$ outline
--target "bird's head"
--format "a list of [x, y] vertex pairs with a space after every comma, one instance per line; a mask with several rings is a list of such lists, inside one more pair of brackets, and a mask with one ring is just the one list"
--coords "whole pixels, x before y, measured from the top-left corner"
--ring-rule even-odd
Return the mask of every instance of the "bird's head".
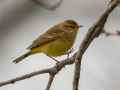
[[84, 26], [80, 25], [79, 25], [73, 20], [65, 20], [64, 22], [60, 23], [60, 26], [62, 30], [69, 32], [76, 32], [77, 33], [79, 28]]

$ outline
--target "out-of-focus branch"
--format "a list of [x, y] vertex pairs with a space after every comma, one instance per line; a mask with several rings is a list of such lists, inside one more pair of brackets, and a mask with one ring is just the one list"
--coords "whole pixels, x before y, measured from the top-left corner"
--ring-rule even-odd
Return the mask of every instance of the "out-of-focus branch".
[[105, 28], [102, 32], [102, 34], [105, 34], [107, 36], [120, 36], [120, 30], [116, 30], [116, 33], [113, 33], [106, 31]]
[[53, 81], [54, 77], [61, 69], [67, 65], [73, 64], [77, 53], [77, 51], [72, 57], [61, 61], [61, 62], [54, 66], [54, 67], [41, 70], [33, 72], [34, 73], [30, 73], [16, 78], [14, 78], [10, 80], [2, 82], [0, 82], [0, 87], [5, 85], [12, 84], [13, 84], [18, 81], [30, 78], [36, 75], [47, 73], [51, 74], [50, 75], [50, 80], [49, 78], [48, 83], [46, 89], [47, 90], [49, 90]]
[[113, 1], [112, 1], [108, 7], [107, 7], [103, 13], [99, 18], [89, 29], [89, 30], [86, 35], [79, 48], [79, 50], [76, 56], [75, 63], [75, 68], [73, 82], [73, 90], [78, 90], [79, 82], [80, 75], [81, 65], [81, 60], [84, 53], [90, 44], [94, 39], [94, 38], [98, 37], [101, 33], [103, 29], [107, 19], [109, 15], [114, 9], [114, 8], [118, 6], [120, 2], [120, 0], [115, 0]]
[[60, 0], [56, 3], [52, 5], [50, 5], [46, 4], [39, 0], [31, 0], [34, 2], [45, 8], [50, 10], [54, 10], [59, 7], [62, 1], [63, 0]]

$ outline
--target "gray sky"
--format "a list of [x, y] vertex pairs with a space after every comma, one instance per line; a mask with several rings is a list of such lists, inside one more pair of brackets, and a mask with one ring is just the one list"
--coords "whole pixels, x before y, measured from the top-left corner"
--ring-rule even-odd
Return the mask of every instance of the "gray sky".
[[[55, 65], [55, 62], [45, 55], [41, 53], [39, 54], [33, 55], [25, 59], [21, 62], [17, 64], [13, 64], [12, 62], [14, 59], [27, 52], [26, 48], [31, 44], [33, 40], [50, 28], [54, 25], [59, 23], [67, 19], [72, 19], [76, 21], [79, 25], [83, 25], [84, 27], [80, 29], [75, 43], [73, 47], [74, 47], [77, 52], [79, 46], [85, 35], [89, 27], [94, 23], [104, 10], [109, 2], [109, 0], [64, 0], [59, 8], [54, 11], [50, 11], [34, 3], [29, 0], [1, 0], [0, 3], [0, 52], [1, 50], [0, 57], [0, 82], [8, 80], [28, 73], [42, 69], [51, 67]], [[81, 75], [79, 86], [80, 90], [120, 90], [120, 82], [119, 78], [120, 74], [120, 65], [119, 67], [120, 61], [120, 37], [113, 36], [107, 37], [104, 35], [99, 36], [101, 37], [95, 39], [85, 53], [82, 60]], [[14, 84], [1, 87], [0, 86], [0, 90], [44, 90], [46, 86], [49, 76], [48, 74], [39, 75], [22, 81], [17, 82]], [[66, 69], [62, 69], [56, 76], [51, 87], [51, 90], [72, 90], [72, 84], [74, 69], [74, 64], [66, 67]], [[111, 14], [106, 24], [105, 29], [111, 32], [115, 32], [115, 30], [120, 30], [120, 9], [118, 6]], [[52, 4], [58, 1], [56, 0], [45, 0], [46, 3]], [[57, 60], [61, 60], [66, 58], [66, 56], [62, 56], [57, 58]], [[74, 54], [74, 53], [70, 55], [72, 56]]]

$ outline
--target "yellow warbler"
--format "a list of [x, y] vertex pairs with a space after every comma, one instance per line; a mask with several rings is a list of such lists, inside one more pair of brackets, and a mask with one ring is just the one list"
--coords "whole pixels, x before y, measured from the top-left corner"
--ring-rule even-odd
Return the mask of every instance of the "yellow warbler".
[[27, 49], [31, 50], [30, 51], [19, 57], [12, 62], [17, 63], [19, 62], [25, 58], [29, 56], [37, 53], [41, 53], [41, 52], [46, 54], [46, 55], [51, 57], [55, 57], [63, 55], [69, 51], [67, 50], [70, 50], [74, 43], [78, 32], [78, 28], [83, 26], [80, 25], [80, 26], [73, 20], [65, 20], [65, 21], [61, 23], [54, 26], [47, 31], [43, 34], [38, 37], [38, 38], [33, 41], [33, 42]]

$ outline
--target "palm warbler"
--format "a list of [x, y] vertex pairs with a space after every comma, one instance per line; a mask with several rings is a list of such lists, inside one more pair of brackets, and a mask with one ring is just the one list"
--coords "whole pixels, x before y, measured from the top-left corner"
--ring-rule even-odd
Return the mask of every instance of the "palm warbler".
[[61, 23], [54, 26], [47, 31], [43, 34], [38, 37], [38, 38], [33, 41], [32, 45], [30, 45], [27, 49], [31, 50], [30, 51], [19, 57], [12, 62], [17, 63], [19, 62], [30, 55], [38, 53], [42, 53], [40, 52], [47, 54], [45, 55], [52, 57], [50, 58], [60, 56], [66, 53], [72, 47], [75, 41], [77, 35], [78, 29], [78, 28], [83, 26], [80, 25], [80, 26], [73, 20], [65, 20], [65, 21]]

